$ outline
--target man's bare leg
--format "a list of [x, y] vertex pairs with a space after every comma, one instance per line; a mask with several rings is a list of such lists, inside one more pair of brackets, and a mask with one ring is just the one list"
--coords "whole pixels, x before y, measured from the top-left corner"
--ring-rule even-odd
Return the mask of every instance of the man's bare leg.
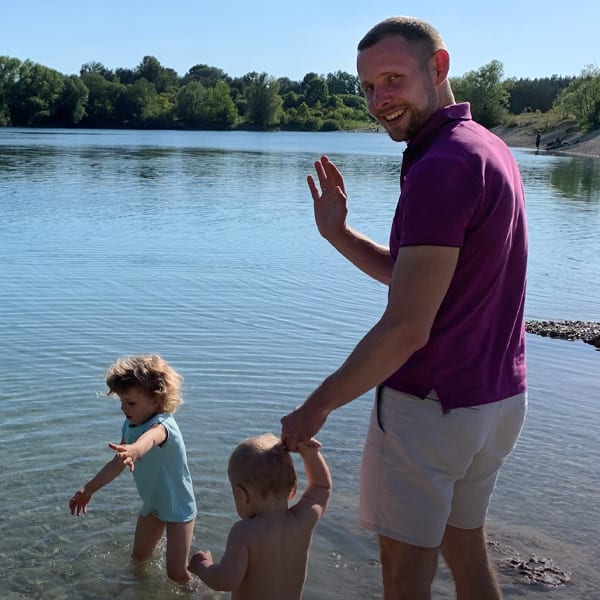
[[404, 543], [385, 536], [379, 536], [380, 552], [384, 593], [384, 600], [431, 600], [431, 587], [437, 566], [438, 548], [424, 548]]
[[484, 528], [470, 529], [463, 529], [447, 526], [445, 532], [441, 546], [442, 554], [454, 578], [457, 600], [501, 600], [502, 596], [494, 569], [487, 551], [486, 538]]

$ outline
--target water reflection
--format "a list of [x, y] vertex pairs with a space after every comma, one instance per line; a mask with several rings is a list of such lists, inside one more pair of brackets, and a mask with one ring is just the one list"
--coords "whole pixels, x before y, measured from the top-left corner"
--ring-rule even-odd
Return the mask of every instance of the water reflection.
[[550, 183], [562, 196], [572, 200], [581, 200], [595, 202], [600, 202], [600, 160], [589, 158], [570, 158], [572, 159], [562, 160], [554, 164], [550, 173]]

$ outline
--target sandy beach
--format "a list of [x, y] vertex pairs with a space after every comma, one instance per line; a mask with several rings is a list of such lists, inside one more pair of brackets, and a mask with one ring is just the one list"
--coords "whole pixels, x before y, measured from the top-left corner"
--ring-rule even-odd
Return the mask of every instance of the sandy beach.
[[[543, 131], [540, 146], [540, 153], [547, 152], [578, 156], [584, 156], [600, 158], [600, 129], [584, 133], [571, 123], [567, 123], [563, 126], [557, 127]], [[502, 126], [491, 129], [494, 133], [504, 140], [509, 146], [535, 149], [536, 128], [528, 125], [521, 127], [517, 126], [511, 127]], [[547, 144], [553, 141], [559, 136], [563, 144], [558, 149], [546, 150]]]

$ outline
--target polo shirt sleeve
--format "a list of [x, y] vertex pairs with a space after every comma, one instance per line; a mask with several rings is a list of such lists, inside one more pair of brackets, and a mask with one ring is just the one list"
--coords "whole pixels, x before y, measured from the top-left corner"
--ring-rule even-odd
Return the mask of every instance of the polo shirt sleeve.
[[483, 187], [482, 178], [466, 160], [448, 155], [425, 157], [412, 166], [403, 183], [398, 211], [395, 220], [396, 235], [400, 246], [427, 245], [462, 247], [474, 215], [481, 200]]

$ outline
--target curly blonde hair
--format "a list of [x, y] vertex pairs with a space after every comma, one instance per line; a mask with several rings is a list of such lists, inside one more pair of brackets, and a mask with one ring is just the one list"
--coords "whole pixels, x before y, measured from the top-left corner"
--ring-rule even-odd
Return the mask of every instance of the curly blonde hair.
[[296, 488], [297, 478], [292, 458], [279, 439], [270, 432], [262, 435], [244, 440], [236, 446], [229, 459], [228, 468], [228, 473], [231, 484], [250, 487], [259, 492], [265, 498], [271, 495], [288, 498]]
[[105, 380], [108, 387], [107, 395], [115, 394], [119, 395], [136, 386], [156, 401], [159, 412], [174, 413], [183, 402], [181, 390], [182, 377], [161, 357], [157, 355], [142, 355], [122, 357], [118, 359], [110, 366], [105, 375]]

